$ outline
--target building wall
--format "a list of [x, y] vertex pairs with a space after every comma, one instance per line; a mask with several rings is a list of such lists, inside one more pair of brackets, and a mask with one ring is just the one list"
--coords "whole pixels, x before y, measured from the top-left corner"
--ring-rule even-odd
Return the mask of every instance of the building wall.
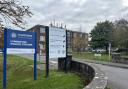
[[[87, 49], [88, 43], [88, 34], [86, 33], [79, 32], [75, 31], [67, 30], [67, 35], [68, 49], [69, 52], [73, 51], [77, 51], [75, 47], [74, 49], [73, 43], [73, 39], [77, 37], [83, 38], [82, 39], [84, 43], [81, 47], [81, 51], [85, 51], [86, 47]], [[45, 42], [46, 44], [45, 39], [45, 30], [46, 26], [41, 25], [37, 25], [33, 27], [28, 30], [28, 31], [32, 31], [37, 33], [37, 40], [38, 48], [37, 46], [38, 54], [39, 52], [42, 56], [45, 52]]]
[[[73, 31], [68, 30], [67, 36], [68, 38], [68, 50], [71, 51], [75, 51], [76, 53], [77, 49], [76, 47], [75, 49], [75, 44], [79, 44], [78, 43], [74, 43], [74, 39], [75, 41], [77, 38], [81, 38], [77, 40], [80, 42], [82, 41], [82, 42], [80, 46], [80, 51], [86, 51], [86, 49], [88, 45], [88, 34], [86, 33], [81, 32]], [[80, 39], [81, 41], [79, 41]], [[77, 42], [77, 41], [76, 40], [76, 42]]]
[[38, 33], [37, 34], [37, 52], [41, 54], [39, 55], [44, 55], [45, 51], [45, 30], [46, 26], [41, 25], [37, 25], [33, 27], [28, 30], [29, 31]]

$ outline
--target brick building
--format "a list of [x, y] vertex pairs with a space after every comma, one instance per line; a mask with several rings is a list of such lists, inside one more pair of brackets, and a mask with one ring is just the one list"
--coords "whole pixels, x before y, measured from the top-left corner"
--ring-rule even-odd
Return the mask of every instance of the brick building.
[[[68, 44], [68, 50], [71, 51], [76, 51], [74, 52], [79, 51], [77, 50], [79, 46], [80, 49], [78, 50], [81, 51], [81, 52], [84, 51], [86, 51], [88, 44], [88, 34], [86, 33], [75, 31], [68, 30], [67, 34]], [[79, 45], [77, 45], [78, 43]], [[79, 39], [78, 40], [78, 38], [79, 38]], [[82, 44], [80, 44], [80, 43], [81, 43]]]
[[[80, 52], [81, 51], [85, 51], [88, 45], [88, 34], [87, 33], [79, 32], [75, 31], [67, 30], [67, 34], [68, 46], [68, 50], [69, 52], [76, 51], [78, 51], [76, 49], [78, 48], [75, 48], [73, 43], [76, 37], [77, 39], [78, 37], [81, 38], [81, 39], [83, 43], [81, 46]], [[38, 53], [42, 54], [43, 53], [45, 52], [45, 30], [46, 26], [42, 25], [37, 25], [33, 27], [28, 30], [28, 31], [37, 32], [37, 42], [38, 46], [37, 47]]]

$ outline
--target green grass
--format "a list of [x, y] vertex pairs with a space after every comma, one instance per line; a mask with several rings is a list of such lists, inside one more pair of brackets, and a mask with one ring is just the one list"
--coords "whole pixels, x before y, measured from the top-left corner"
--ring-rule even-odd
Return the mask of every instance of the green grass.
[[113, 88], [107, 87], [104, 89], [111, 89]]
[[[20, 57], [11, 55], [9, 57], [8, 55], [7, 64], [7, 89], [82, 89], [83, 85], [83, 82], [81, 78], [75, 74], [71, 73], [66, 74], [62, 72], [59, 72], [55, 70], [54, 71], [50, 71], [50, 76], [47, 80], [45, 77], [45, 72], [40, 70], [38, 70], [38, 78], [35, 82], [33, 79], [33, 68], [29, 65], [33, 65], [33, 61], [29, 60], [28, 60], [25, 58]], [[2, 58], [0, 55], [0, 89], [2, 89]]]
[[101, 57], [95, 57], [94, 54], [96, 53], [87, 52], [83, 52], [79, 53], [76, 52], [72, 53], [74, 58], [86, 59], [84, 60], [88, 59], [86, 60], [93, 60], [104, 61], [110, 61], [112, 59], [109, 60], [109, 55], [107, 54], [101, 54]]

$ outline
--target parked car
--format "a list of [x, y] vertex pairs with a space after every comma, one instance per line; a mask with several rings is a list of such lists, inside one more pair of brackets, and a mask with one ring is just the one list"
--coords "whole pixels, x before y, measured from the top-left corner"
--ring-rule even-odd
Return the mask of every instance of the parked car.
[[92, 52], [97, 53], [105, 53], [107, 51], [104, 49], [92, 49]]
[[107, 51], [104, 49], [97, 49], [96, 52], [99, 53], [105, 53]]
[[96, 50], [94, 49], [92, 49], [92, 52], [96, 52]]

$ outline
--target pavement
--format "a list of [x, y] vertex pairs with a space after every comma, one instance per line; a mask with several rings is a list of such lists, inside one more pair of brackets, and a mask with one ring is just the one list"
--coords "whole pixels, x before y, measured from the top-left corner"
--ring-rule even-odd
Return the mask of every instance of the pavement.
[[113, 89], [128, 89], [128, 69], [120, 68], [118, 67], [108, 66], [100, 64], [94, 64], [97, 66], [103, 71], [105, 72], [105, 73], [108, 78], [108, 86], [109, 86]]
[[83, 59], [75, 58], [72, 59], [76, 60], [80, 60], [91, 63], [99, 64], [111, 66], [115, 67], [124, 68], [128, 69], [128, 64], [116, 63], [108, 62], [102, 61], [90, 60], [85, 59], [87, 60]]
[[84, 61], [90, 63], [91, 63], [100, 68], [100, 70], [104, 71], [105, 73], [108, 78], [108, 86], [112, 88], [113, 89], [128, 89], [128, 65], [124, 64], [114, 63], [106, 62], [91, 60], [86, 60], [74, 58], [72, 59]]

